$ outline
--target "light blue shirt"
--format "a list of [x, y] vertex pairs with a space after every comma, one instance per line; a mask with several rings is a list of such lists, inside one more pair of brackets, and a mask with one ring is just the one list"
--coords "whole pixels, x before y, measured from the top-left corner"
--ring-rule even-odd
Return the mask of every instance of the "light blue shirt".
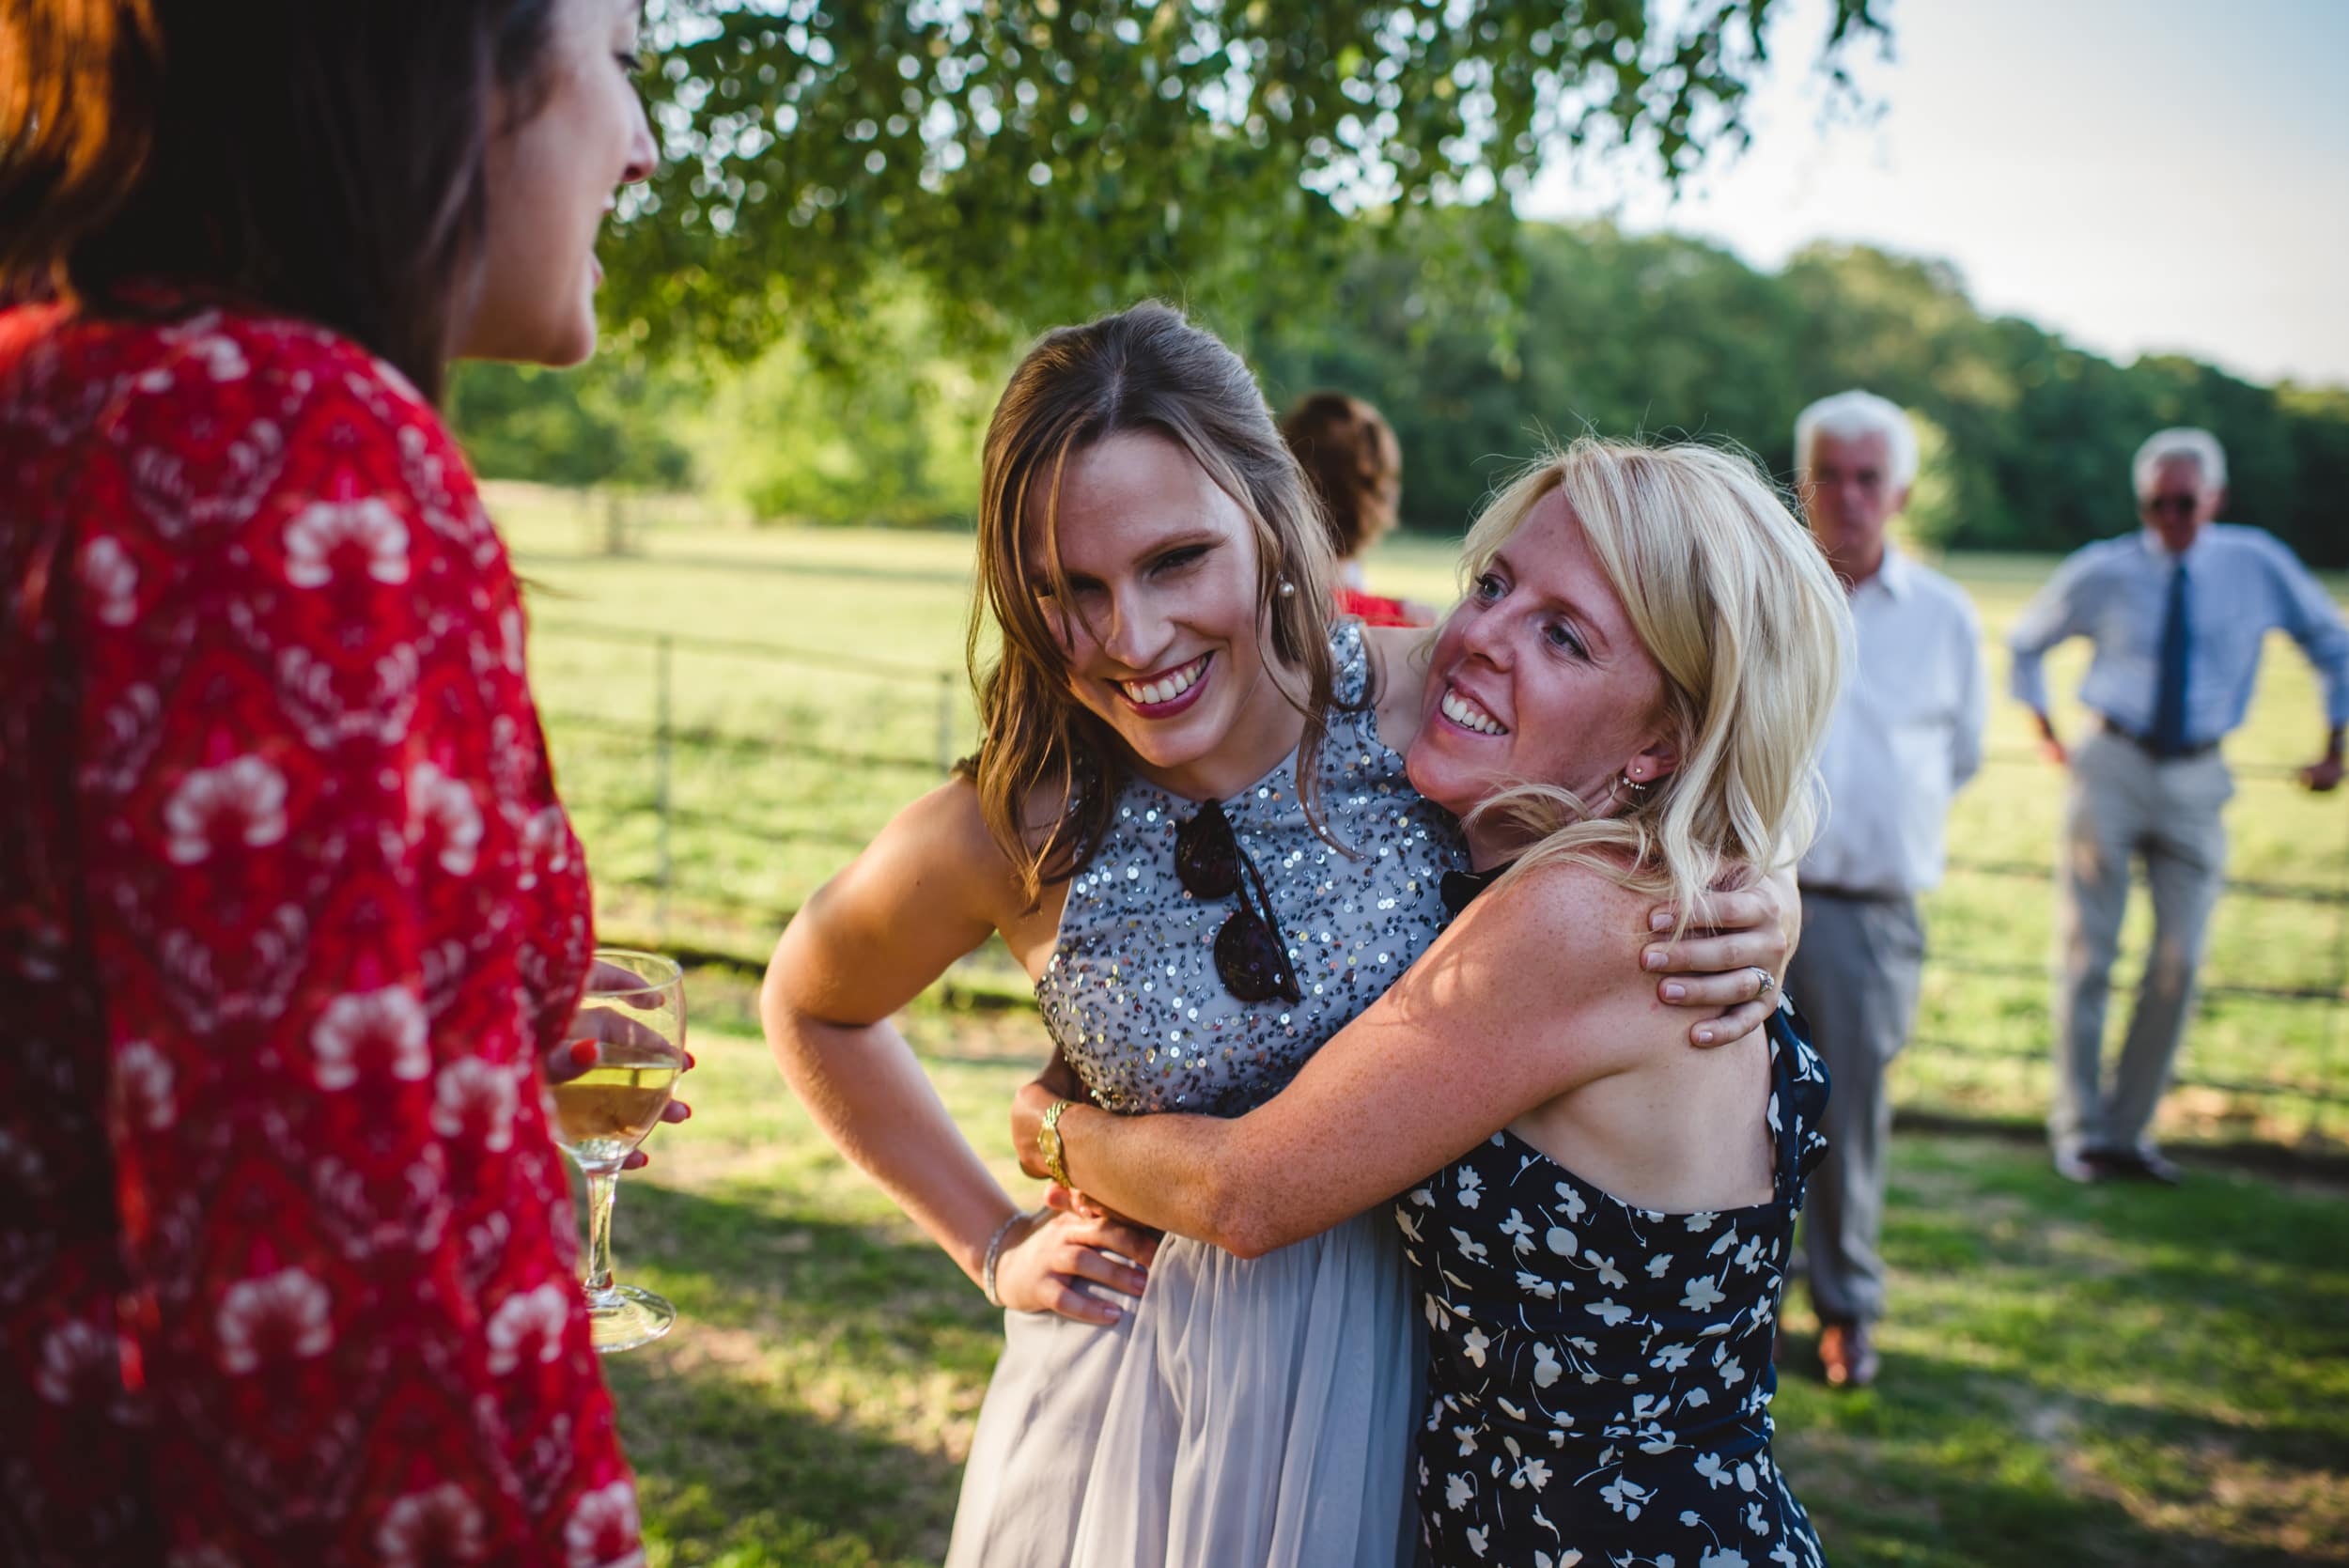
[[[2216, 742], [2241, 723], [2249, 706], [2264, 638], [2270, 629], [2282, 629], [2298, 644], [2322, 677], [2328, 724], [2349, 725], [2349, 629], [2336, 604], [2287, 547], [2262, 529], [2211, 523], [2185, 551], [2191, 637], [2186, 693], [2186, 736], [2189, 745]], [[2154, 727], [2162, 631], [2174, 562], [2151, 529], [2087, 545], [2066, 559], [2008, 632], [2012, 695], [2041, 713], [2049, 711], [2042, 662], [2045, 651], [2076, 635], [2091, 638], [2094, 654], [2079, 691], [2080, 701], [2128, 731], [2146, 736]]]

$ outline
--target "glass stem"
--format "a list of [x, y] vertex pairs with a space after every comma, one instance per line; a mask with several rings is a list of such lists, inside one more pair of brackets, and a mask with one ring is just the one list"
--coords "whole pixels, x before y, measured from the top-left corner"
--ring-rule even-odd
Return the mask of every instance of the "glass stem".
[[590, 1245], [583, 1287], [587, 1292], [597, 1295], [608, 1294], [613, 1288], [611, 1244], [610, 1238], [613, 1211], [616, 1194], [617, 1172], [587, 1173], [585, 1178], [590, 1212]]

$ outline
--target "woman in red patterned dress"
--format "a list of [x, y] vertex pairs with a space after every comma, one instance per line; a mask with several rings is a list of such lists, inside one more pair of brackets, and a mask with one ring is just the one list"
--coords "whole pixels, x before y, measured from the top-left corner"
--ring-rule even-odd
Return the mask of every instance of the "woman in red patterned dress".
[[455, 355], [572, 363], [593, 349], [594, 235], [617, 186], [647, 173], [654, 149], [635, 91], [635, 0], [284, 0], [224, 11], [194, 0], [4, 0], [0, 34], [0, 1560], [48, 1565], [641, 1563], [634, 1495], [583, 1316], [564, 1169], [547, 1133], [538, 1060], [560, 1040], [590, 957], [590, 910], [580, 850], [556, 798], [525, 676], [517, 583], [434, 401]]

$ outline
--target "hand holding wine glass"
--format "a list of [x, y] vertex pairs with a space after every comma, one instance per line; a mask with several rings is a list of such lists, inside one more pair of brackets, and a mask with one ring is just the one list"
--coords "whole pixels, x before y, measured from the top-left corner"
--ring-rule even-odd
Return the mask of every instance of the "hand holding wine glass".
[[[668, 1116], [676, 1080], [691, 1062], [684, 1049], [685, 1015], [681, 970], [674, 961], [655, 955], [614, 949], [598, 951], [571, 1031], [573, 1075], [552, 1080], [556, 1139], [587, 1178], [590, 1208], [590, 1251], [584, 1283], [594, 1344], [607, 1352], [635, 1347], [664, 1334], [675, 1321], [675, 1307], [655, 1293], [612, 1281], [610, 1233], [617, 1177], [652, 1127]], [[579, 1044], [592, 1044], [592, 1060], [581, 1064]]]
[[[623, 1043], [633, 1037], [639, 1027], [620, 1009], [600, 1009], [591, 1012], [583, 1011], [575, 1020], [577, 1031], [547, 1052], [542, 1063], [546, 1080], [551, 1087], [571, 1081], [603, 1061], [603, 1044], [607, 1034]], [[640, 984], [632, 972], [598, 959], [591, 968], [586, 989], [603, 991], [625, 991]], [[673, 1096], [661, 1111], [660, 1121], [673, 1125], [691, 1119], [692, 1111], [689, 1102]], [[630, 1152], [620, 1166], [623, 1172], [641, 1169], [649, 1163], [649, 1155], [641, 1147]], [[696, 1063], [691, 1049], [683, 1053], [683, 1071], [690, 1072]]]

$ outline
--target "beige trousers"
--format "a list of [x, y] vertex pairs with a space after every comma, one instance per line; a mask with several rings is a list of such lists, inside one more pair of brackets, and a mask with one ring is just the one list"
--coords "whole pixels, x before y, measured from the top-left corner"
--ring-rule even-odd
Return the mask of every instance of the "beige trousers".
[[[2217, 751], [2190, 759], [2158, 762], [2125, 738], [2099, 731], [2085, 737], [2072, 752], [2071, 786], [2058, 840], [2054, 1072], [2050, 1139], [2060, 1151], [2143, 1145], [2190, 1017], [2210, 914], [2224, 884], [2226, 842], [2220, 811], [2233, 791], [2232, 775]], [[2133, 862], [2142, 858], [2155, 921], [2154, 944], [2111, 1081], [2108, 1087], [2102, 1068], [2108, 981], [2130, 890]]]

